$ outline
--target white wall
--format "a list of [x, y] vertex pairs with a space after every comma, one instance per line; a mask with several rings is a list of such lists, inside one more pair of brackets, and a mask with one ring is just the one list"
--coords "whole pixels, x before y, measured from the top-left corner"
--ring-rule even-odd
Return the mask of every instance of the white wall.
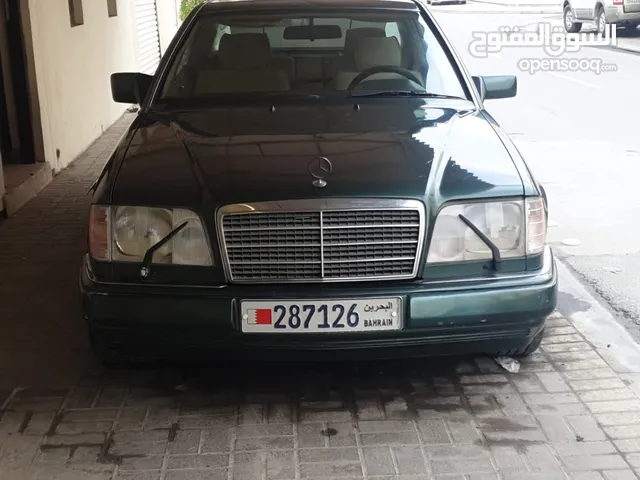
[[[136, 71], [138, 66], [137, 38], [135, 33], [134, 0], [118, 0], [118, 16], [109, 18], [107, 12], [107, 0], [83, 0], [84, 25], [70, 27], [68, 0], [28, 0], [33, 42], [33, 53], [42, 128], [44, 158], [56, 172], [65, 167], [80, 154], [123, 113], [126, 106], [111, 101], [110, 74], [119, 71]], [[161, 38], [170, 38], [177, 28], [175, 0], [157, 0], [161, 27]], [[59, 160], [55, 152], [58, 148], [61, 154]]]
[[181, 23], [179, 19], [179, 6], [180, 0], [156, 0], [160, 32], [160, 40], [161, 50], [163, 55]]

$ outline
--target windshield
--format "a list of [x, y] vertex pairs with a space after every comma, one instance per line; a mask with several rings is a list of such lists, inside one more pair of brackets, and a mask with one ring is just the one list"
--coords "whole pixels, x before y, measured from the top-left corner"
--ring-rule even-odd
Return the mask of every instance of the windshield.
[[175, 57], [161, 88], [158, 103], [219, 96], [258, 94], [305, 94], [322, 95], [374, 92], [405, 92], [466, 98], [465, 91], [441, 44], [419, 13], [375, 10], [355, 13], [333, 12], [294, 14], [267, 14], [221, 15], [204, 14], [198, 19]]

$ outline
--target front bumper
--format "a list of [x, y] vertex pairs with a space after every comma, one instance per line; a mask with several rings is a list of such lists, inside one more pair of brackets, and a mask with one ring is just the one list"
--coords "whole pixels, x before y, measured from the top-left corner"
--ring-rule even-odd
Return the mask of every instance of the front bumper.
[[[343, 359], [368, 357], [383, 358], [448, 354], [491, 353], [519, 348], [527, 345], [544, 326], [546, 318], [555, 309], [557, 301], [557, 273], [552, 252], [548, 247], [541, 270], [518, 275], [508, 274], [489, 278], [442, 282], [382, 282], [354, 285], [223, 285], [216, 287], [186, 287], [104, 283], [95, 279], [85, 258], [80, 278], [83, 311], [94, 345], [134, 359], [201, 359], [221, 357], [243, 359]], [[402, 296], [405, 310], [403, 330], [393, 332], [330, 334], [249, 334], [240, 332], [239, 301], [249, 299], [305, 299], [366, 298]]]

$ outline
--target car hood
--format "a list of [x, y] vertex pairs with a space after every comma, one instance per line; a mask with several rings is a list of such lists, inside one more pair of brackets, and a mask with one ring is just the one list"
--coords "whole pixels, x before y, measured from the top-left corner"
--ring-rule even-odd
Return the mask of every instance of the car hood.
[[[464, 101], [435, 101], [419, 99], [368, 99], [358, 105], [350, 104], [313, 106], [306, 105], [223, 107], [159, 115], [155, 118], [140, 117], [111, 192], [113, 204], [144, 205], [197, 206], [206, 201], [215, 205], [275, 200], [327, 197], [394, 197], [428, 199], [439, 204], [447, 200], [484, 197], [519, 196], [523, 194], [523, 184], [518, 169], [497, 130], [472, 103]], [[332, 171], [325, 176], [326, 187], [316, 187], [310, 171], [319, 157], [325, 157], [332, 164]]]

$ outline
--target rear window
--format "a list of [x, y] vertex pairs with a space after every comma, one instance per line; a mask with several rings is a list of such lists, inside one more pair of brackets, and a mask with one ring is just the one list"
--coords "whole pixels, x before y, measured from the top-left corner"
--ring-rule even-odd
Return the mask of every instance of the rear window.
[[[402, 39], [400, 35], [397, 22], [375, 22], [359, 20], [355, 20], [347, 18], [317, 18], [311, 19], [305, 18], [303, 19], [285, 19], [281, 21], [281, 25], [266, 28], [238, 27], [229, 27], [225, 32], [229, 34], [248, 33], [262, 33], [266, 34], [272, 47], [276, 49], [287, 49], [291, 48], [302, 49], [315, 49], [326, 48], [343, 49], [345, 45], [348, 30], [367, 28], [376, 28], [384, 31], [387, 36], [394, 36], [401, 43]], [[293, 40], [284, 38], [285, 29], [289, 26], [308, 26], [313, 24], [318, 25], [336, 26], [340, 27], [341, 34], [340, 38], [328, 39], [299, 39]]]
[[323, 12], [299, 14], [251, 14], [230, 16], [205, 14], [196, 21], [170, 67], [161, 90], [160, 101], [228, 95], [310, 93], [317, 95], [347, 94], [354, 90], [407, 90], [465, 98], [465, 94], [455, 69], [429, 26], [417, 12], [375, 11], [363, 13]]

